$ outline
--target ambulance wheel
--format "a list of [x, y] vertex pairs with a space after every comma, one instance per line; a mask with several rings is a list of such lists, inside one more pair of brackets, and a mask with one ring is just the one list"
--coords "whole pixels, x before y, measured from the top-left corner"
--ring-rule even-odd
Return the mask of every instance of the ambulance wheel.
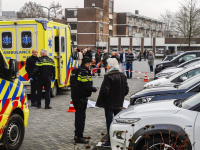
[[4, 145], [6, 150], [17, 150], [21, 145], [23, 141], [25, 132], [24, 122], [21, 116], [17, 114], [12, 115], [9, 119], [8, 122], [8, 123], [4, 131]]
[[57, 93], [57, 89], [58, 91], [57, 86], [57, 85], [55, 81], [54, 86], [51, 90], [51, 96], [52, 98], [56, 97]]

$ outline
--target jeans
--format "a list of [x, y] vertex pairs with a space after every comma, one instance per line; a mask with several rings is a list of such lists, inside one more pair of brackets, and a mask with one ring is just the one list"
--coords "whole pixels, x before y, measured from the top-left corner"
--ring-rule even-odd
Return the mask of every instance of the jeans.
[[37, 82], [37, 78], [33, 78], [33, 81], [31, 81], [31, 102], [32, 104], [36, 102], [37, 102], [37, 95], [36, 95], [38, 80]]
[[[126, 68], [127, 72], [126, 70], [127, 78], [132, 78], [132, 63], [126, 63]], [[130, 77], [129, 75], [129, 71], [131, 71], [130, 73]]]
[[153, 72], [153, 65], [150, 65], [150, 72]]
[[109, 134], [110, 130], [110, 126], [113, 120], [113, 114], [115, 116], [116, 115], [122, 110], [120, 109], [109, 109], [105, 108], [104, 111], [105, 109], [106, 124], [107, 128], [108, 140], [109, 143], [110, 141], [110, 139], [109, 136], [110, 138]]
[[38, 98], [37, 105], [40, 106], [41, 106], [42, 89], [44, 85], [45, 93], [45, 107], [49, 107], [50, 103], [50, 96], [51, 82], [51, 78], [49, 77], [45, 77], [47, 78], [39, 78], [38, 81], [38, 96], [37, 94]]
[[122, 65], [122, 71], [125, 75], [126, 66], [126, 63], [121, 63]]
[[77, 136], [77, 138], [82, 138], [83, 136], [83, 134], [85, 126], [86, 112], [87, 106], [87, 102], [85, 103], [79, 102], [81, 101], [75, 102], [73, 100], [74, 107], [76, 111], [75, 114], [75, 136]]

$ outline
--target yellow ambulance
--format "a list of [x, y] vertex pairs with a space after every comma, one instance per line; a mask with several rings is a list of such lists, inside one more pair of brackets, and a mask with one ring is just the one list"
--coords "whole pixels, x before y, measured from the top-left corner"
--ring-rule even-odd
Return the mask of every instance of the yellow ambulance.
[[19, 73], [20, 77], [18, 78], [22, 81], [26, 88], [28, 94], [30, 94], [30, 82], [28, 78], [28, 75], [25, 69], [26, 63], [26, 59], [32, 55], [31, 53], [32, 49], [38, 49], [38, 56], [40, 53], [41, 49], [46, 49], [48, 52], [48, 56], [54, 59], [56, 67], [56, 80], [55, 84], [52, 84], [51, 96], [54, 97], [57, 93], [57, 89], [69, 86], [70, 73], [74, 67], [78, 67], [77, 61], [71, 58], [71, 54], [73, 49], [71, 43], [71, 36], [69, 27], [66, 25], [50, 21], [43, 19], [37, 19], [33, 20], [26, 20], [4, 21], [0, 21], [0, 47], [7, 60], [11, 59], [15, 59], [18, 61]]
[[13, 59], [9, 60], [9, 66], [6, 59], [3, 54], [3, 52], [0, 48], [0, 149], [13, 150], [15, 150], [19, 148], [23, 141], [25, 132], [25, 127], [27, 126], [28, 122], [29, 112], [27, 98], [25, 88], [22, 83], [18, 78], [17, 76], [18, 70], [18, 65], [17, 60]]

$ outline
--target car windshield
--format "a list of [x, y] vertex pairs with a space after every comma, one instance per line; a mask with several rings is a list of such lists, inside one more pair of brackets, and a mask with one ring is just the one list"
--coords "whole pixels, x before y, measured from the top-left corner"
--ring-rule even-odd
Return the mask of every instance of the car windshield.
[[183, 53], [179, 55], [178, 55], [171, 60], [172, 61], [178, 58], [179, 57], [180, 57], [185, 54]]
[[198, 82], [200, 81], [200, 75], [197, 75], [183, 82], [178, 86], [181, 88], [188, 88], [192, 86]]
[[196, 65], [200, 64], [200, 61], [199, 60], [188, 64], [184, 66], [185, 68], [188, 67], [195, 65]]
[[189, 109], [195, 106], [200, 103], [200, 93], [197, 94], [189, 98], [182, 102], [182, 108], [187, 109]]
[[198, 60], [194, 61], [196, 60], [191, 60], [181, 64], [176, 67], [180, 68], [183, 67], [187, 67], [187, 66], [192, 64], [196, 62], [197, 61], [199, 61], [199, 58]]
[[171, 74], [165, 78], [167, 79], [171, 78], [173, 76], [182, 72], [185, 72], [184, 68], [183, 70], [181, 70], [172, 74]]

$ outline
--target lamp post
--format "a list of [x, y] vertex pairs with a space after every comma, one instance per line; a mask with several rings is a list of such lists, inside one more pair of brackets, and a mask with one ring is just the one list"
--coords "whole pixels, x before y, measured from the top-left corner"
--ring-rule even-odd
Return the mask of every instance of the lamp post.
[[48, 9], [48, 21], [50, 17], [50, 10], [53, 8], [57, 8], [62, 6], [56, 6], [48, 8], [49, 7], [42, 6], [38, 6], [41, 7]]

